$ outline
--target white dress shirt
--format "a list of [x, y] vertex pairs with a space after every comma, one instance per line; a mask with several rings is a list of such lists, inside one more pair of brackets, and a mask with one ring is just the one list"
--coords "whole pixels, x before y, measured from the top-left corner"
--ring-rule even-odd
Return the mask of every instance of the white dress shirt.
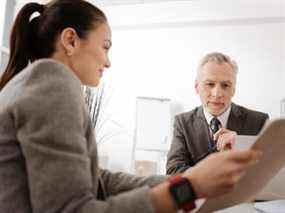
[[[222, 125], [222, 127], [226, 128], [227, 126], [229, 116], [231, 109], [231, 104], [226, 111], [220, 115], [216, 117], [221, 123]], [[203, 109], [204, 115], [206, 119], [209, 126], [210, 126], [210, 122], [214, 116], [211, 114], [203, 107]]]

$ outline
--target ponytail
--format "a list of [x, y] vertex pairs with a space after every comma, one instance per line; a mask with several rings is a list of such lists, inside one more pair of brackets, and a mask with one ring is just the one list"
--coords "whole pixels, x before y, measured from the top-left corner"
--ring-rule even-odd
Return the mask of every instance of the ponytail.
[[[50, 3], [43, 5], [36, 3], [28, 3], [21, 9], [15, 20], [10, 37], [10, 55], [8, 64], [0, 80], [0, 92], [6, 84], [17, 74], [22, 70], [31, 62], [38, 59], [51, 57], [56, 50], [56, 45], [57, 39], [60, 34], [65, 28], [70, 27], [76, 30], [76, 32], [81, 39], [85, 39], [90, 31], [94, 29], [103, 23], [107, 22], [107, 19], [105, 15], [101, 10], [85, 0], [54, 0]], [[31, 16], [36, 12], [40, 12], [39, 16], [35, 17]]]
[[29, 64], [33, 59], [34, 51], [33, 44], [37, 39], [37, 34], [35, 28], [37, 24], [35, 24], [39, 19], [39, 17], [34, 18], [30, 23], [31, 16], [36, 12], [42, 13], [44, 10], [44, 6], [37, 3], [28, 3], [22, 8], [18, 14], [14, 23], [10, 37], [10, 52], [8, 64], [4, 72], [1, 77], [0, 82], [0, 92], [6, 84], [17, 74]]

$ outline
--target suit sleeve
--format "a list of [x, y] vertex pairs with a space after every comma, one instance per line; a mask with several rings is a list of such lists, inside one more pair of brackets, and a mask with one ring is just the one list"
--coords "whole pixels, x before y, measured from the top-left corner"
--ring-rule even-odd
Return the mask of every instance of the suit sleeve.
[[154, 212], [149, 195], [149, 187], [145, 186], [111, 197], [106, 201], [97, 200], [93, 192], [93, 179], [88, 149], [88, 142], [85, 137], [86, 113], [83, 108], [85, 103], [81, 97], [80, 85], [70, 75], [65, 73], [69, 70], [61, 70], [57, 67], [47, 66], [43, 64], [37, 67], [38, 70], [31, 75], [19, 100], [17, 100], [13, 113], [17, 130], [17, 135], [23, 154], [27, 172], [31, 206], [32, 212], [37, 213], [54, 213], [58, 212], [67, 213], [83, 213], [92, 212], [109, 213]]
[[268, 122], [270, 118], [269, 115], [270, 114], [264, 113], [263, 118], [261, 124], [260, 130], [265, 126], [266, 122]]
[[179, 120], [179, 115], [175, 117], [173, 135], [173, 137], [170, 149], [167, 156], [167, 161], [166, 170], [168, 175], [173, 175], [179, 173], [180, 173], [191, 167], [194, 163], [187, 148], [186, 144], [186, 140], [185, 136], [182, 131], [183, 127], [183, 123], [180, 118]]
[[265, 113], [261, 112], [258, 112], [256, 111], [252, 113], [249, 113], [245, 122], [245, 126], [243, 130], [242, 134], [249, 135], [258, 135], [265, 125], [265, 124], [269, 119], [269, 115]]

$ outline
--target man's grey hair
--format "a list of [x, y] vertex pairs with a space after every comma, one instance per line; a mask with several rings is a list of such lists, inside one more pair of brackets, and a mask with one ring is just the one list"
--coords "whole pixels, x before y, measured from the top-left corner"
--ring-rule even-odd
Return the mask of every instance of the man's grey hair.
[[220, 64], [227, 63], [230, 65], [235, 73], [236, 75], [238, 72], [238, 67], [237, 63], [233, 60], [227, 55], [219, 52], [213, 52], [204, 56], [201, 60], [198, 67], [196, 80], [200, 74], [200, 72], [205, 64], [209, 62], [214, 62], [220, 65]]

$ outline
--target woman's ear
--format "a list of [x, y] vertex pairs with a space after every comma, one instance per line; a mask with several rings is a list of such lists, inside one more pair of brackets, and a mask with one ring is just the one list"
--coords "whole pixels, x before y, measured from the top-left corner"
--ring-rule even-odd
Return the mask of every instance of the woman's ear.
[[75, 53], [76, 49], [78, 46], [80, 41], [78, 36], [75, 30], [74, 29], [69, 27], [70, 28], [65, 28], [61, 33], [60, 38], [60, 42], [63, 48], [64, 49], [67, 56], [71, 56]]

